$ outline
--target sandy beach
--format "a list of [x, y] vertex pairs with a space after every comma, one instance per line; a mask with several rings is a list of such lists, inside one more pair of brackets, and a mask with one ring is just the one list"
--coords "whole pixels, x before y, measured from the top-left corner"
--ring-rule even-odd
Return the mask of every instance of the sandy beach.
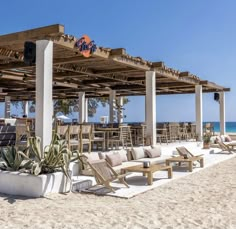
[[50, 195], [45, 198], [31, 199], [0, 194], [0, 204], [1, 212], [0, 221], [1, 229], [8, 228], [58, 228], [79, 228], [83, 229], [112, 228], [170, 228], [217, 228], [221, 229], [236, 228], [236, 158], [236, 157], [180, 179], [174, 180], [167, 184], [130, 199], [123, 199], [111, 197], [96, 196], [91, 194], [69, 193], [71, 194], [56, 194]]

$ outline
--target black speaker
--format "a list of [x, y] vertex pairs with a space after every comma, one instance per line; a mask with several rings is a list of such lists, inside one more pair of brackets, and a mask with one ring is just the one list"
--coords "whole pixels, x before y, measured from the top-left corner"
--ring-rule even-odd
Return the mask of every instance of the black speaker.
[[36, 62], [36, 44], [32, 42], [31, 42], [28, 41], [24, 43], [24, 63], [30, 66], [35, 64]]
[[215, 101], [219, 101], [219, 93], [214, 93], [214, 99]]

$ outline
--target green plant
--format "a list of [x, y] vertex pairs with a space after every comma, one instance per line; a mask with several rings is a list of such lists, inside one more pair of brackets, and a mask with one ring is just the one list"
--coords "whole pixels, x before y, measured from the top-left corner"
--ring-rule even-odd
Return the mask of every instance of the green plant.
[[[33, 137], [29, 138], [29, 146], [23, 151], [18, 151], [14, 146], [0, 149], [0, 170], [15, 171], [27, 172], [36, 175], [51, 173], [58, 171], [62, 171], [68, 178], [70, 177], [68, 172], [69, 170], [69, 163], [78, 160], [83, 168], [84, 164], [83, 155], [80, 154], [79, 151], [71, 152], [67, 147], [65, 140], [61, 140], [58, 134], [54, 134], [50, 145], [45, 147], [43, 151], [41, 151], [41, 146], [40, 148], [41, 140], [39, 137]], [[76, 153], [76, 157], [72, 159], [73, 153]]]
[[54, 134], [53, 138], [49, 146], [46, 146], [43, 151], [41, 151], [40, 146], [41, 141], [39, 137], [34, 137], [29, 139], [29, 142], [28, 153], [32, 159], [33, 165], [32, 163], [31, 173], [35, 175], [43, 174], [47, 173], [51, 173], [62, 170], [64, 174], [68, 177], [69, 177], [68, 168], [69, 170], [69, 163], [71, 162], [72, 152], [67, 148], [67, 144], [64, 140], [60, 140], [60, 137], [56, 134]]
[[203, 137], [203, 142], [207, 144], [211, 143], [210, 142], [211, 135], [209, 133], [205, 133]]
[[0, 153], [0, 170], [15, 171], [22, 171], [26, 172], [27, 170], [31, 169], [32, 163], [32, 162], [28, 156], [28, 155], [21, 151], [17, 151], [17, 150], [14, 146], [10, 146], [12, 147], [1, 148]]

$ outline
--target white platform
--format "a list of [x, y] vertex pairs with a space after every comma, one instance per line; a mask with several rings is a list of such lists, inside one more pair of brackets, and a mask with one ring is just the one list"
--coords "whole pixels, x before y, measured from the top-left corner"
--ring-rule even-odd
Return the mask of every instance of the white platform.
[[15, 172], [4, 171], [0, 171], [0, 193], [25, 196], [30, 197], [37, 197], [44, 196], [50, 193], [58, 193], [69, 192], [71, 183], [64, 175], [62, 172], [57, 172], [55, 173], [36, 176], [25, 173]]

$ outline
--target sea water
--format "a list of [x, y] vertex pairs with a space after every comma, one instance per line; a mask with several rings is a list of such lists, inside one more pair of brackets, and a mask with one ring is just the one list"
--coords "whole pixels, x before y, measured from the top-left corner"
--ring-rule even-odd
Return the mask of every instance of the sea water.
[[[226, 124], [226, 132], [231, 133], [236, 133], [236, 122], [228, 122], [224, 123]], [[214, 127], [214, 131], [217, 132], [221, 131], [220, 130], [220, 123], [218, 122], [204, 122], [203, 125], [206, 123], [212, 123]]]

